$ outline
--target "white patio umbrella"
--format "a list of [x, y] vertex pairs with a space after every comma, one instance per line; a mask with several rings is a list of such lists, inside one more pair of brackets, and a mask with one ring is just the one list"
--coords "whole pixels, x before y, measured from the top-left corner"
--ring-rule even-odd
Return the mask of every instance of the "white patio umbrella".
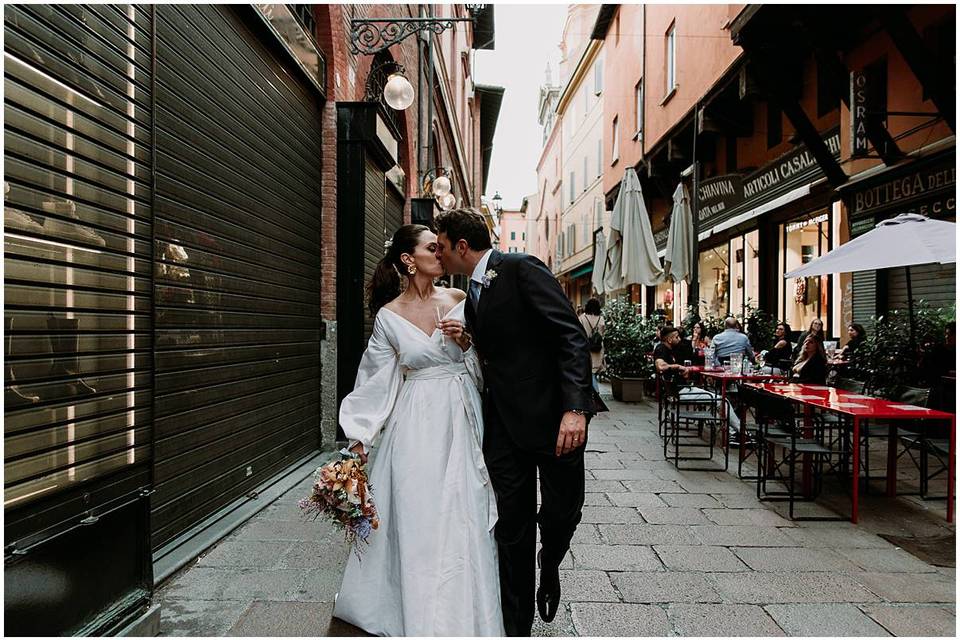
[[900, 267], [905, 267], [907, 287], [908, 309], [911, 331], [911, 342], [913, 342], [913, 299], [909, 266], [936, 263], [947, 264], [956, 262], [956, 223], [931, 219], [917, 214], [905, 213], [879, 223], [869, 232], [786, 274], [784, 278], [791, 278]]
[[692, 273], [693, 245], [693, 220], [689, 197], [684, 183], [679, 183], [673, 195], [673, 206], [664, 259], [664, 270], [676, 281], [688, 280]]
[[595, 257], [593, 265], [592, 278], [592, 285], [595, 291], [602, 294], [604, 291], [604, 279], [606, 263], [606, 238], [602, 231], [597, 234], [595, 242]]
[[607, 261], [604, 279], [604, 292], [609, 293], [622, 289], [632, 284], [655, 285], [663, 279], [663, 271], [659, 262], [651, 225], [636, 172], [633, 168], [627, 168], [612, 214], [610, 237], [607, 248]]

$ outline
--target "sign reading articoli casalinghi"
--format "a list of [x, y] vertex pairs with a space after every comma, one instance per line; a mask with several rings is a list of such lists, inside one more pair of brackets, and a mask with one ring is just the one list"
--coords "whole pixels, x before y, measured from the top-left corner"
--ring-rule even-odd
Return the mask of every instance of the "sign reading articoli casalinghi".
[[[702, 229], [773, 199], [800, 185], [819, 177], [822, 172], [815, 158], [805, 146], [800, 146], [786, 154], [749, 175], [732, 174], [715, 177], [702, 181], [698, 186], [699, 221]], [[824, 134], [823, 139], [833, 157], [840, 157], [840, 136], [838, 128]]]

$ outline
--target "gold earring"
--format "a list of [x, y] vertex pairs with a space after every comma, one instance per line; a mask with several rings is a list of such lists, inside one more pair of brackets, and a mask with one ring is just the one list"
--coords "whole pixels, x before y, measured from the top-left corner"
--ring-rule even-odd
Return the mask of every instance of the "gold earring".
[[409, 265], [407, 270], [410, 276], [414, 276], [416, 274], [417, 270], [416, 266], [414, 265]]

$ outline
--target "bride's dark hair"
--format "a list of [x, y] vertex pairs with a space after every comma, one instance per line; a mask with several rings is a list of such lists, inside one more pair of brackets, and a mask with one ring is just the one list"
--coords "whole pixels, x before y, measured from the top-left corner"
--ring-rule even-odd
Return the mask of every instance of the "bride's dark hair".
[[422, 233], [431, 229], [421, 224], [408, 224], [398, 228], [386, 247], [384, 256], [377, 265], [370, 281], [367, 286], [368, 300], [368, 308], [371, 316], [375, 316], [380, 308], [398, 296], [401, 292], [401, 274], [407, 275], [407, 267], [399, 258], [404, 253], [413, 254]]

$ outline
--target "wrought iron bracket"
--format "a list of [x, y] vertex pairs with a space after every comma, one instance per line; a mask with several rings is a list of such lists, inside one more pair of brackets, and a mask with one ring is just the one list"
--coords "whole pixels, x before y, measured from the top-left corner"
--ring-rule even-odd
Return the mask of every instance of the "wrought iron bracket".
[[372, 55], [389, 48], [416, 33], [427, 31], [439, 34], [448, 29], [453, 28], [454, 24], [460, 22], [475, 22], [475, 17], [468, 18], [453, 18], [355, 19], [351, 20], [350, 49], [355, 54]]

